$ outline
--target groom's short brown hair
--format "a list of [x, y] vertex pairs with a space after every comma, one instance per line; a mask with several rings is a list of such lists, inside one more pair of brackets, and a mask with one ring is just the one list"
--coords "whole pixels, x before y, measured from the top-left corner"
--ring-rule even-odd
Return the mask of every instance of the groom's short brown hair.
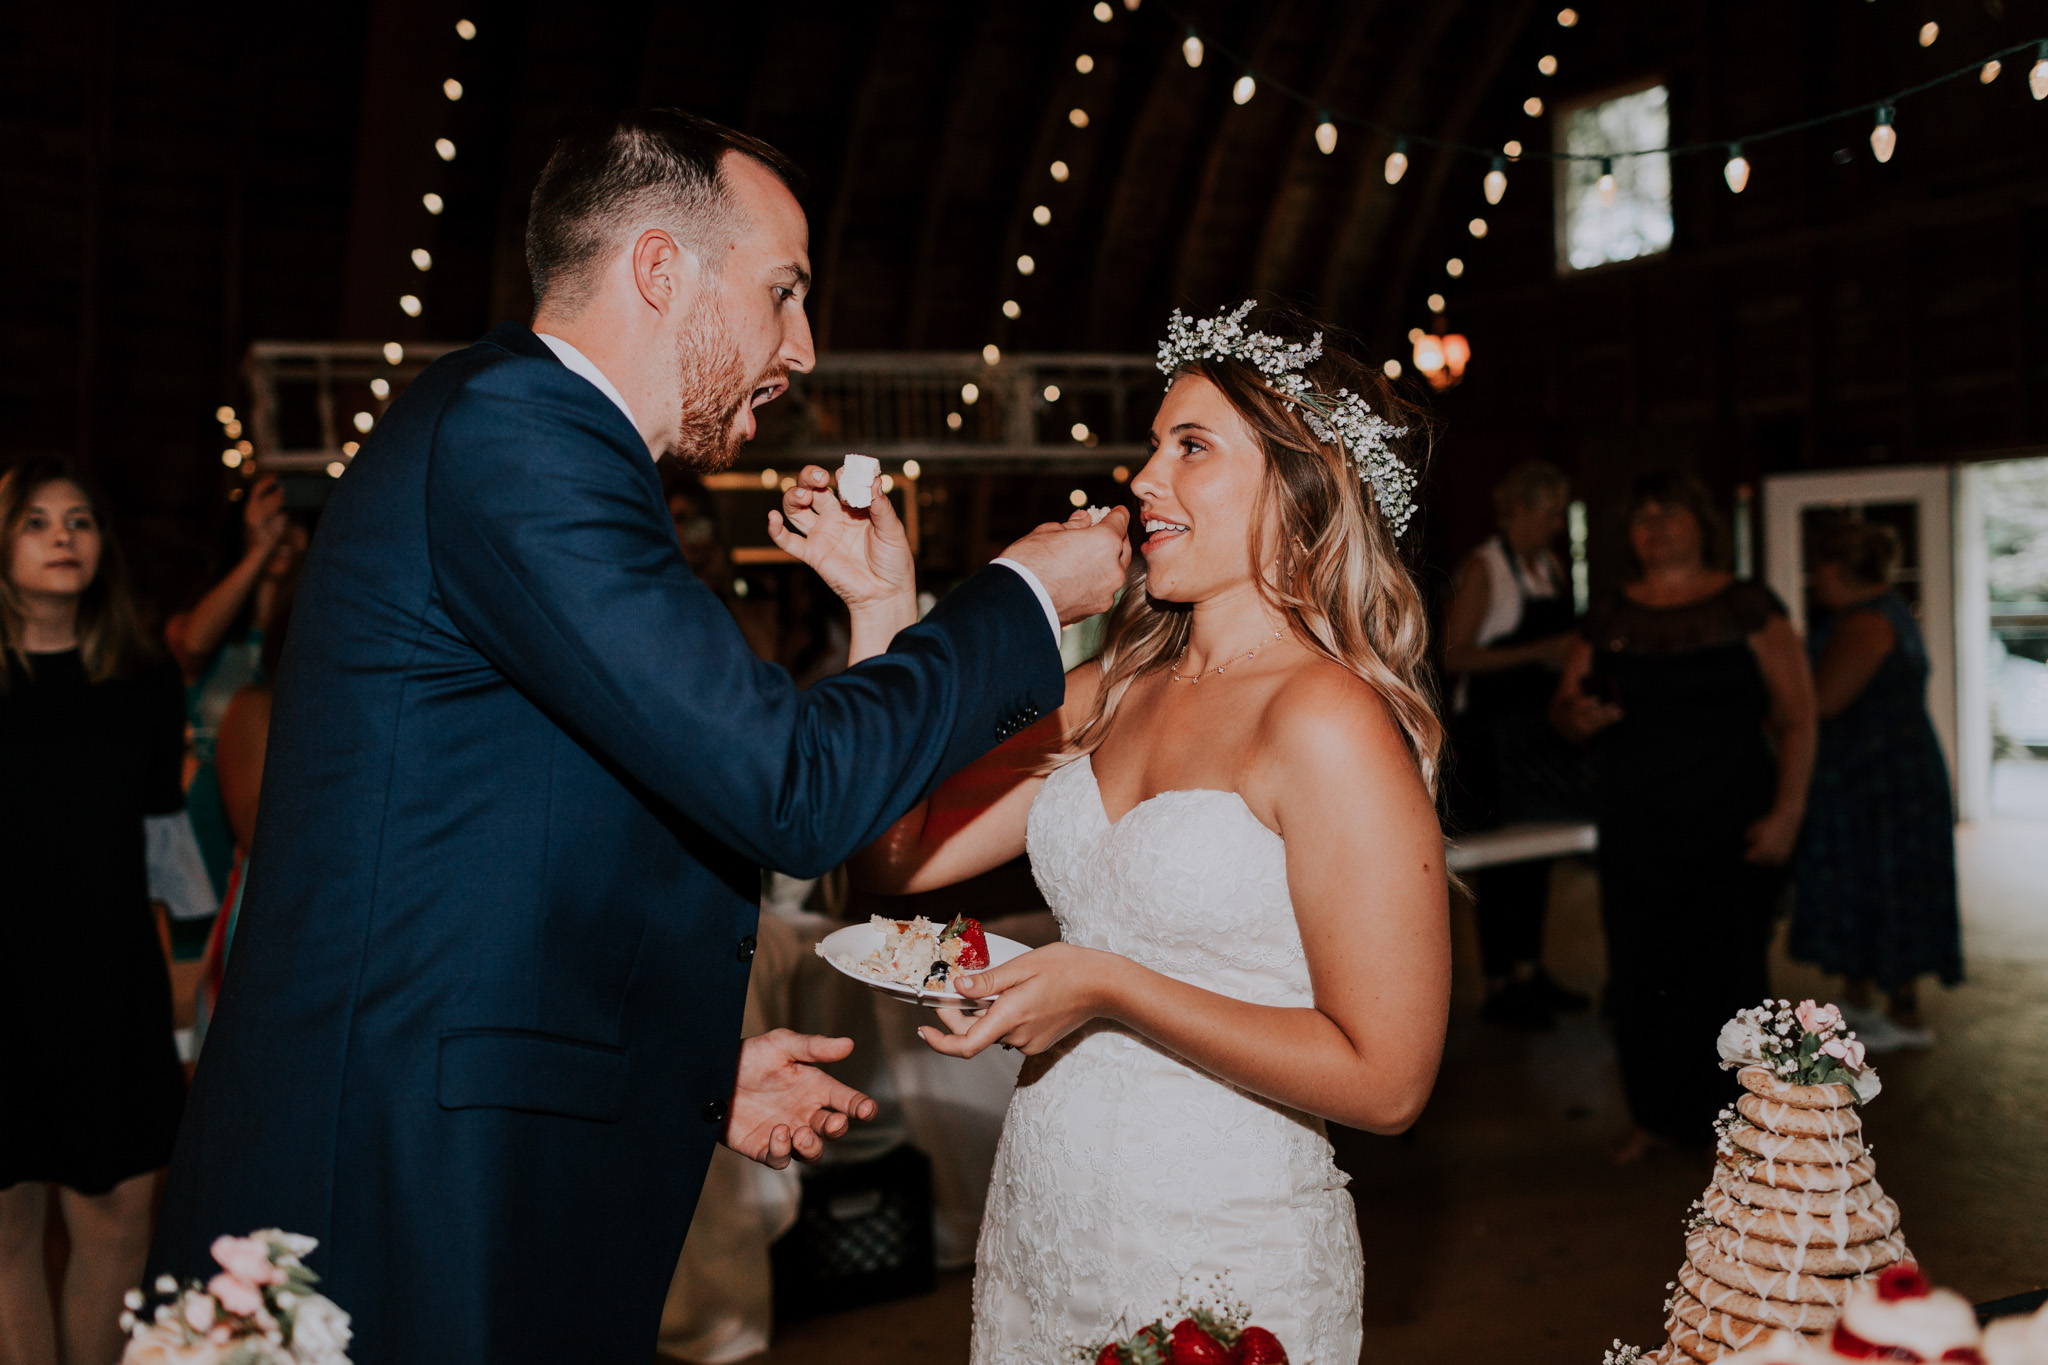
[[536, 307], [545, 298], [572, 316], [592, 290], [608, 250], [621, 230], [638, 220], [656, 220], [715, 270], [739, 228], [730, 194], [719, 170], [723, 155], [732, 151], [762, 163], [795, 193], [801, 191], [802, 173], [793, 161], [771, 145], [706, 118], [678, 110], [651, 110], [603, 118], [571, 132], [559, 142], [537, 181], [530, 203], [526, 253]]

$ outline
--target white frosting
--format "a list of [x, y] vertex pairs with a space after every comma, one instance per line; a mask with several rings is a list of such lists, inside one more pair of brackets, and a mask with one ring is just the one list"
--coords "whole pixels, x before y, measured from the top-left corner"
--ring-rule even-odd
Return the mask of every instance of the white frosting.
[[1112, 508], [1101, 506], [1089, 506], [1087, 510], [1091, 526], [1098, 524], [1111, 512]]
[[1938, 1361], [1950, 1349], [1978, 1346], [1980, 1337], [1974, 1312], [1967, 1299], [1948, 1289], [1935, 1289], [1925, 1296], [1884, 1301], [1874, 1285], [1852, 1298], [1842, 1313], [1842, 1326], [1857, 1337], [1876, 1346], [1903, 1347], [1927, 1361]]
[[878, 459], [860, 454], [848, 453], [836, 475], [840, 502], [851, 508], [866, 508], [872, 506], [875, 484], [880, 474], [880, 463]]
[[1715, 1365], [1815, 1365], [1832, 1359], [1831, 1353], [1814, 1346], [1798, 1333], [1781, 1329], [1765, 1343], [1737, 1352], [1722, 1355]]
[[1989, 1365], [2048, 1365], [2048, 1304], [2032, 1315], [2006, 1318], [1995, 1321], [1986, 1328], [1983, 1340], [1983, 1351]]

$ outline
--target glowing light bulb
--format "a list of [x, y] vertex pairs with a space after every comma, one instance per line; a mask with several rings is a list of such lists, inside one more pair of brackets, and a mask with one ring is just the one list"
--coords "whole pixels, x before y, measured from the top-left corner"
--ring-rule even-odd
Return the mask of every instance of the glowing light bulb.
[[1062, 160], [1054, 160], [1049, 167], [1049, 174], [1056, 183], [1064, 183], [1069, 179], [1070, 169], [1067, 163]]
[[1451, 278], [1461, 278], [1465, 271], [1465, 264], [1461, 258], [1454, 257], [1447, 260], [1445, 267], [1446, 274]]
[[1333, 154], [1338, 143], [1339, 130], [1326, 113], [1315, 129], [1314, 136], [1315, 142], [1320, 151], [1326, 155]]
[[1424, 329], [1417, 327], [1412, 327], [1407, 334], [1407, 338], [1412, 345], [1420, 339], [1425, 334]]
[[222, 462], [224, 466], [230, 469], [238, 468], [244, 459], [240, 451], [229, 447], [222, 452]]
[[1032, 214], [1033, 221], [1040, 226], [1049, 225], [1052, 215], [1049, 207], [1043, 204], [1034, 207]]
[[383, 356], [387, 364], [398, 365], [404, 360], [404, 348], [399, 342], [386, 342], [382, 349]]
[[1565, 8], [1560, 10], [1557, 16], [1557, 23], [1564, 28], [1572, 28], [1577, 24], [1579, 16], [1576, 10], [1571, 8]]
[[231, 406], [224, 405], [216, 409], [216, 420], [224, 425], [237, 419], [236, 410]]
[[389, 381], [381, 376], [371, 379], [369, 386], [370, 390], [374, 396], [380, 400], [388, 399], [391, 391]]
[[993, 366], [1000, 364], [1002, 357], [1000, 348], [995, 343], [989, 343], [982, 348], [982, 356], [986, 365]]
[[1086, 440], [1089, 434], [1089, 429], [1086, 424], [1077, 422], [1070, 427], [1070, 435], [1074, 441], [1081, 442]]
[[246, 456], [253, 456], [254, 451], [253, 444], [249, 439], [242, 439], [235, 442], [235, 446], [240, 452]]
[[1503, 151], [1508, 160], [1518, 160], [1523, 154], [1523, 147], [1519, 140], [1511, 140], [1503, 145]]
[[435, 140], [434, 148], [438, 156], [445, 162], [451, 162], [457, 155], [456, 145], [450, 139], [443, 137]]
[[1991, 59], [1984, 64], [1980, 71], [1979, 78], [1981, 84], [1989, 85], [1997, 80], [2002, 71], [2002, 63], [1996, 59]]
[[915, 480], [921, 476], [921, 464], [915, 459], [908, 459], [903, 463], [902, 472], [905, 478]]
[[1070, 491], [1069, 500], [1070, 504], [1077, 508], [1086, 507], [1088, 500], [1085, 490], [1077, 488]]
[[1382, 372], [1390, 380], [1398, 380], [1403, 372], [1403, 367], [1399, 359], [1391, 358], [1382, 365]]
[[1068, 120], [1072, 126], [1078, 129], [1086, 128], [1090, 121], [1089, 115], [1084, 108], [1076, 107], [1069, 111]]
[[1541, 117], [1544, 111], [1544, 103], [1540, 97], [1532, 96], [1525, 100], [1522, 107], [1526, 116], [1533, 118]]
[[340, 449], [344, 455], [352, 458], [358, 451], [360, 447], [359, 442], [352, 440], [343, 443]]
[[1075, 70], [1081, 74], [1090, 74], [1094, 70], [1095, 61], [1091, 54], [1084, 53], [1077, 55], [1075, 61]]
[[1444, 311], [1446, 306], [1445, 296], [1440, 293], [1431, 293], [1426, 300], [1426, 306], [1433, 313], [1440, 313]]
[[1596, 191], [1602, 205], [1611, 207], [1616, 202], [1617, 186], [1611, 159], [1603, 159], [1601, 163], [1602, 172], [1596, 184]]
[[1099, 0], [1093, 8], [1093, 14], [1097, 21], [1106, 24], [1112, 21], [1113, 15], [1113, 10], [1106, 0]]
[[1205, 49], [1202, 39], [1190, 30], [1182, 44], [1182, 53], [1189, 68], [1199, 68], [1204, 58]]
[[326, 473], [332, 478], [339, 479], [346, 471], [347, 465], [341, 461], [333, 461], [326, 466]]
[[1386, 160], [1384, 173], [1386, 182], [1390, 185], [1398, 184], [1405, 174], [1409, 166], [1409, 159], [1406, 153], [1407, 142], [1401, 139]]
[[1035, 261], [1032, 256], [1025, 254], [1018, 257], [1016, 263], [1016, 270], [1022, 275], [1029, 276], [1035, 272]]
[[1417, 369], [1427, 375], [1444, 369], [1445, 359], [1440, 338], [1426, 334], [1414, 343], [1413, 360]]
[[2048, 41], [2043, 41], [2037, 49], [2036, 60], [2029, 72], [2028, 80], [2031, 97], [2037, 101], [2048, 100]]
[[1505, 174], [1503, 158], [1496, 157], [1483, 182], [1484, 197], [1489, 205], [1498, 205], [1503, 199], [1507, 186], [1507, 178]]
[[410, 258], [416, 269], [425, 272], [432, 268], [432, 255], [424, 248], [414, 248], [410, 253]]
[[1232, 96], [1234, 103], [1241, 106], [1249, 102], [1256, 94], [1256, 80], [1251, 74], [1244, 74], [1233, 85]]
[[1004, 300], [1001, 306], [1001, 311], [1006, 318], [1016, 321], [1021, 315], [1021, 305], [1014, 299]]
[[464, 89], [460, 81], [452, 77], [445, 80], [442, 87], [446, 98], [452, 101], [458, 101], [463, 97]]
[[1473, 217], [1468, 224], [1468, 230], [1475, 239], [1483, 239], [1487, 234], [1489, 229], [1486, 220], [1481, 217]]
[[976, 384], [969, 382], [962, 385], [960, 392], [961, 401], [969, 406], [976, 403], [980, 395], [980, 389]]
[[1893, 108], [1884, 104], [1877, 110], [1875, 124], [1869, 139], [1874, 156], [1879, 163], [1886, 163], [1891, 159], [1896, 147], [1896, 133], [1893, 124]]
[[951, 430], [960, 430], [964, 422], [963, 415], [957, 411], [949, 411], [946, 416], [946, 425]]
[[1129, 467], [1124, 465], [1118, 465], [1112, 468], [1112, 479], [1119, 484], [1127, 482], [1130, 477]]
[[893, 491], [895, 482], [893, 475], [885, 473], [880, 476], [879, 486], [880, 491], [885, 494]]
[[477, 27], [470, 19], [464, 18], [457, 21], [455, 25], [455, 29], [461, 39], [466, 41], [473, 40], [478, 32]]
[[1553, 55], [1546, 54], [1538, 59], [1537, 68], [1541, 74], [1547, 77], [1555, 74], [1558, 68], [1557, 58]]
[[422, 196], [423, 206], [430, 215], [439, 215], [444, 211], [445, 201], [438, 193], [428, 192]]
[[1918, 43], [1924, 48], [1931, 47], [1938, 39], [1940, 32], [1940, 26], [1938, 22], [1930, 21], [1923, 24], [1918, 33]]
[[405, 294], [399, 297], [399, 307], [407, 316], [417, 318], [422, 314], [422, 301], [414, 294]]
[[1058, 401], [1062, 393], [1057, 385], [1047, 385], [1043, 391], [1044, 401], [1050, 404]]
[[776, 489], [779, 485], [779, 472], [773, 468], [766, 468], [761, 471], [760, 480], [762, 487], [766, 489]]
[[1739, 194], [1744, 190], [1749, 179], [1750, 165], [1743, 154], [1741, 144], [1730, 144], [1728, 159], [1724, 167], [1724, 178], [1731, 192]]
[[352, 423], [357, 432], [366, 434], [372, 429], [375, 420], [373, 415], [367, 411], [358, 411], [353, 415]]

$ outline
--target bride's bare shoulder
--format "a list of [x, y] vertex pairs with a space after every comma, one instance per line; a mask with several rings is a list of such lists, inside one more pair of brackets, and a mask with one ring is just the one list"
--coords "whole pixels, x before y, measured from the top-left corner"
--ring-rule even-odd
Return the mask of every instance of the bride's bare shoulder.
[[1376, 768], [1385, 762], [1412, 768], [1407, 742], [1398, 720], [1383, 695], [1368, 682], [1341, 665], [1318, 656], [1293, 669], [1272, 695], [1261, 721], [1265, 749], [1285, 768], [1306, 764], [1318, 768], [1330, 763]]

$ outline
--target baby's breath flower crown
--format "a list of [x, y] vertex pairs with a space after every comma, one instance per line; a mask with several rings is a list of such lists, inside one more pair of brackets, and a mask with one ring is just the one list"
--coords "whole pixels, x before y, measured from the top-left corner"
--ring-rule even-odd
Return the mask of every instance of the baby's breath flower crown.
[[1175, 308], [1170, 318], [1167, 338], [1158, 346], [1158, 368], [1168, 376], [1168, 388], [1178, 370], [1204, 360], [1231, 358], [1257, 369], [1269, 389], [1298, 407], [1317, 440], [1340, 449], [1371, 488], [1374, 502], [1394, 537], [1401, 536], [1413, 515], [1417, 475], [1396, 456], [1390, 442], [1408, 432], [1373, 413], [1361, 396], [1340, 387], [1333, 395], [1316, 390], [1300, 372], [1322, 355], [1322, 333], [1318, 330], [1307, 345], [1244, 329], [1243, 322], [1257, 301], [1248, 299], [1229, 313], [1195, 322]]

